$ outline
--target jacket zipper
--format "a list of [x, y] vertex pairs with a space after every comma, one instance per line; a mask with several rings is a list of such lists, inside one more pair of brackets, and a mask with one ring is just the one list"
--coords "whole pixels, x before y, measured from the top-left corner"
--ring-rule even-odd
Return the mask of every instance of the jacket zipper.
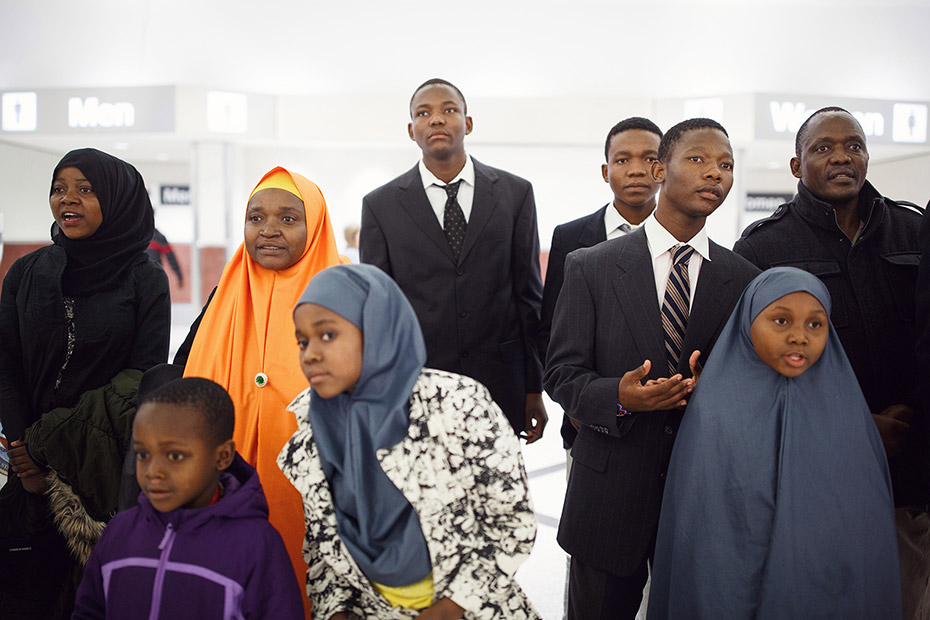
[[161, 552], [155, 576], [152, 594], [152, 599], [149, 620], [157, 620], [159, 616], [161, 599], [164, 579], [169, 555], [172, 548], [176, 533], [172, 524], [168, 523], [165, 533], [158, 547]]

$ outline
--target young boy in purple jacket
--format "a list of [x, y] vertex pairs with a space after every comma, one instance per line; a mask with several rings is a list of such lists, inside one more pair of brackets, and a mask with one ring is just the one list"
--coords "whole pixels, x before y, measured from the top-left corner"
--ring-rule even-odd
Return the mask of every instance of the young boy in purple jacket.
[[279, 535], [268, 522], [268, 506], [256, 472], [236, 452], [232, 437], [235, 406], [223, 388], [208, 379], [186, 378], [169, 382], [141, 399], [133, 427], [133, 446], [137, 454], [136, 477], [142, 489], [138, 506], [114, 516], [90, 557], [76, 598], [74, 619], [96, 618], [117, 619], [205, 619], [248, 618], [303, 619], [303, 609], [298, 585]]

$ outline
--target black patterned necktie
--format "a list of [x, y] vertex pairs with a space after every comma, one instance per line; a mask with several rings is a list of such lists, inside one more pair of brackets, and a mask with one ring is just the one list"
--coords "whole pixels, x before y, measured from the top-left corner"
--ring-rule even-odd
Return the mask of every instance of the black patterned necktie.
[[682, 349], [682, 345], [689, 316], [690, 290], [689, 262], [694, 250], [690, 245], [685, 244], [674, 246], [670, 249], [673, 259], [673, 265], [668, 280], [661, 312], [663, 325], [665, 333], [666, 357], [670, 376], [676, 374]]
[[457, 194], [462, 180], [445, 185], [439, 185], [447, 192], [447, 200], [444, 207], [443, 224], [443, 229], [454, 255], [455, 259], [458, 260], [462, 247], [465, 235], [467, 223], [463, 212], [457, 200]]

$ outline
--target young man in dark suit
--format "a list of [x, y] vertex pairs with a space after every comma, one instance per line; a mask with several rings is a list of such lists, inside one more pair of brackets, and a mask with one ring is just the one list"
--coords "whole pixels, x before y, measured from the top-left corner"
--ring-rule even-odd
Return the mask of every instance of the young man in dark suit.
[[776, 210], [772, 216], [748, 226], [733, 250], [762, 269], [784, 265], [795, 266], [817, 275], [827, 287], [832, 298], [831, 321], [854, 370], [879, 431], [888, 456], [894, 494], [901, 561], [904, 619], [930, 617], [930, 606], [919, 610], [930, 580], [930, 489], [925, 475], [930, 452], [923, 429], [927, 423], [918, 404], [918, 387], [928, 379], [918, 371], [915, 343], [922, 325], [915, 322], [919, 254], [918, 233], [922, 221], [920, 211], [884, 197], [866, 180], [869, 158], [864, 131], [854, 116], [840, 107], [825, 107], [813, 113], [797, 131], [795, 156], [790, 161], [791, 172], [799, 180], [796, 198]]
[[722, 203], [733, 184], [733, 154], [725, 129], [711, 119], [691, 119], [672, 127], [663, 138], [651, 173], [662, 188], [654, 214], [635, 233], [571, 253], [566, 260], [565, 281], [556, 306], [545, 376], [546, 390], [581, 427], [573, 447], [573, 464], [559, 527], [558, 542], [571, 556], [568, 618], [589, 620], [634, 618], [640, 605], [654, 543], [665, 477], [674, 439], [700, 367], [699, 359], [708, 354], [746, 285], [760, 270], [707, 238], [705, 219]]
[[[591, 214], [556, 227], [551, 242], [542, 303], [541, 358], [545, 361], [556, 302], [563, 283], [565, 257], [574, 250], [595, 245], [603, 241], [626, 235], [636, 229], [654, 210], [659, 186], [652, 177], [651, 168], [657, 158], [662, 132], [652, 121], [641, 117], [630, 117], [614, 125], [608, 133], [605, 144], [605, 164], [600, 165], [602, 176], [613, 192], [614, 200]], [[561, 433], [565, 449], [570, 451], [577, 431], [567, 415], [563, 415]]]
[[465, 154], [464, 139], [474, 126], [463, 95], [453, 84], [441, 79], [431, 79], [416, 89], [410, 103], [409, 137], [422, 149], [422, 160], [409, 171], [367, 195], [363, 201], [360, 240], [360, 261], [378, 266], [395, 279], [411, 303], [420, 321], [427, 347], [427, 366], [470, 376], [486, 386], [515, 429], [531, 443], [541, 438], [547, 418], [541, 395], [542, 364], [538, 351], [540, 305], [542, 292], [535, 204], [531, 183], [505, 171], [487, 166]]

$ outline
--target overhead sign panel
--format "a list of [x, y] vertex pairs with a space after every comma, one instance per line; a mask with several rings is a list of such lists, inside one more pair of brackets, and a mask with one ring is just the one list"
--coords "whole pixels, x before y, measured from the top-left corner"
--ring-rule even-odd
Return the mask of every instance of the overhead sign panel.
[[793, 140], [798, 130], [805, 120], [818, 109], [829, 106], [837, 106], [848, 110], [859, 122], [869, 142], [875, 144], [927, 144], [928, 104], [922, 103], [895, 101], [781, 94], [758, 94], [755, 100], [755, 138], [762, 139]]
[[1, 131], [63, 134], [112, 131], [120, 133], [133, 132], [173, 132], [175, 128], [175, 88], [169, 87], [106, 88], [74, 88], [44, 89], [26, 92], [3, 92], [0, 108], [0, 127]]

